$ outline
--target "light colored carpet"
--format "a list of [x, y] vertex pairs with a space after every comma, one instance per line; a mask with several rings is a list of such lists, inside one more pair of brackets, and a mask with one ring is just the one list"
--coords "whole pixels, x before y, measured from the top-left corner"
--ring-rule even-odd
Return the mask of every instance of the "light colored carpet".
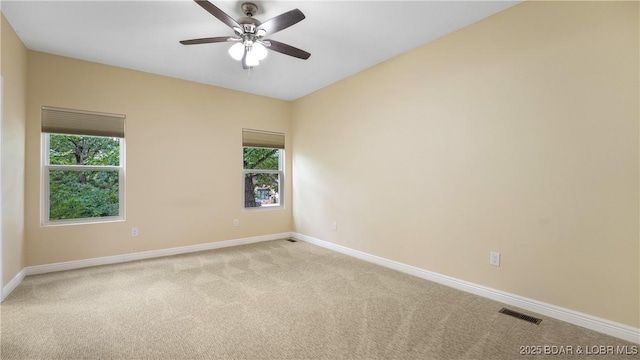
[[[1, 359], [511, 359], [540, 357], [520, 355], [522, 346], [573, 346], [573, 355], [548, 357], [555, 359], [605, 358], [601, 356], [576, 355], [577, 346], [637, 346], [618, 339], [548, 318], [536, 325], [498, 313], [502, 304], [365, 262], [306, 243], [280, 240], [163, 258], [26, 277], [1, 306]], [[623, 360], [636, 357], [620, 356]]]

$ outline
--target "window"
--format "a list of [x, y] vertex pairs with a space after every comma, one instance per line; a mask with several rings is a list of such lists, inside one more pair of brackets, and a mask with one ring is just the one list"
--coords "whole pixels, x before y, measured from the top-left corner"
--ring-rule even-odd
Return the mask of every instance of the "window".
[[44, 224], [94, 222], [124, 219], [124, 116], [54, 108], [42, 107], [43, 160], [43, 207], [42, 216]]
[[277, 207], [283, 205], [283, 198], [282, 200], [284, 172], [283, 174], [284, 160], [284, 134], [243, 129], [243, 154], [244, 208], [264, 208]]

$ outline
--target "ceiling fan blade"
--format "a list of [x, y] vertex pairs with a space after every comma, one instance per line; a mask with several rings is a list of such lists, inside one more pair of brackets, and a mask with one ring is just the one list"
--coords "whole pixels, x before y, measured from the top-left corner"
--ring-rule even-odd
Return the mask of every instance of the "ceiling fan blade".
[[231, 28], [242, 28], [235, 20], [220, 9], [208, 1], [204, 0], [193, 0], [204, 9]]
[[280, 53], [298, 58], [305, 60], [309, 58], [311, 54], [305, 51], [289, 45], [273, 40], [267, 40], [266, 43], [271, 44], [267, 48]]
[[225, 37], [217, 37], [201, 38], [197, 39], [185, 40], [180, 41], [181, 44], [186, 45], [202, 44], [213, 43], [226, 42], [233, 38], [231, 38], [227, 36]]
[[270, 19], [266, 21], [257, 27], [256, 30], [265, 30], [267, 34], [271, 35], [272, 34], [287, 28], [305, 19], [305, 15], [298, 9], [294, 9]]

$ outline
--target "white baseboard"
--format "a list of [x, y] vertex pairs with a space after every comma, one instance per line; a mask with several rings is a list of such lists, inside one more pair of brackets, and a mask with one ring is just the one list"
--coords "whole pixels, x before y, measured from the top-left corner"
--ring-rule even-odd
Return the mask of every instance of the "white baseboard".
[[640, 329], [572, 310], [483, 286], [401, 263], [356, 250], [298, 233], [292, 233], [291, 237], [363, 260], [431, 281], [460, 290], [530, 311], [569, 323], [631, 342], [640, 344]]
[[41, 265], [26, 267], [15, 276], [2, 290], [2, 301], [22, 282], [25, 276], [90, 267], [95, 266], [113, 264], [145, 259], [161, 257], [228, 247], [281, 239], [292, 237], [290, 232], [281, 233], [252, 237], [200, 244], [173, 248], [154, 250], [142, 252], [103, 257], [73, 261]]
[[1, 289], [0, 293], [0, 301], [4, 301], [5, 298], [21, 283], [25, 276], [25, 270], [23, 269], [6, 285]]

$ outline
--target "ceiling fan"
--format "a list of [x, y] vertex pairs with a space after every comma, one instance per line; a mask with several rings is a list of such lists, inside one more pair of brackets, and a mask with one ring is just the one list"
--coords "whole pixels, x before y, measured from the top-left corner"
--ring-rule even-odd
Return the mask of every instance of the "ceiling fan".
[[255, 3], [245, 2], [240, 6], [245, 17], [235, 20], [210, 2], [205, 0], [193, 0], [200, 6], [235, 31], [235, 36], [212, 37], [179, 41], [184, 45], [189, 45], [228, 42], [236, 42], [229, 50], [229, 54], [236, 60], [241, 62], [244, 69], [250, 69], [255, 66], [259, 65], [259, 61], [264, 59], [267, 54], [267, 49], [305, 60], [309, 58], [311, 54], [305, 51], [277, 41], [264, 38], [287, 28], [305, 19], [305, 15], [298, 9], [291, 10], [268, 20], [263, 23], [253, 17], [259, 9]]

